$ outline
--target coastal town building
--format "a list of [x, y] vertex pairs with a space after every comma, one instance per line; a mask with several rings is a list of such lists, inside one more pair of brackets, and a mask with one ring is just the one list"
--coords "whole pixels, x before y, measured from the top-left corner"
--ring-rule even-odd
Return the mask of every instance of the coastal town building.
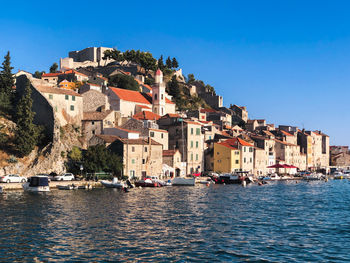
[[99, 112], [95, 111], [89, 112], [84, 112], [83, 114], [82, 125], [82, 134], [85, 138], [86, 141], [89, 141], [94, 135], [98, 135], [102, 134], [104, 129], [109, 128], [111, 128], [115, 126], [115, 120], [114, 111], [110, 110], [106, 110], [108, 111], [103, 111]]
[[345, 168], [350, 166], [350, 154], [349, 147], [347, 146], [330, 146], [330, 165], [332, 166]]
[[186, 176], [184, 168], [186, 167], [182, 161], [180, 151], [177, 149], [174, 150], [163, 150], [163, 164], [165, 164], [173, 168], [174, 170], [174, 174], [165, 175], [170, 177], [175, 176], [177, 177], [182, 176]]
[[238, 171], [241, 169], [241, 163], [240, 150], [229, 140], [226, 141], [214, 143], [213, 165], [214, 164], [213, 170], [218, 173], [230, 173]]

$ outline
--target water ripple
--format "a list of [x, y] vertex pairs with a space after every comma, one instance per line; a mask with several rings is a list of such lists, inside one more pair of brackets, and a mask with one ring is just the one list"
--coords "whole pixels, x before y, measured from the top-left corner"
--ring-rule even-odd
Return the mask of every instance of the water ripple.
[[0, 197], [0, 262], [23, 261], [113, 261], [142, 262], [286, 262], [350, 262], [350, 219], [349, 215], [350, 185], [348, 181], [329, 181], [331, 182], [272, 183], [263, 187], [252, 185], [245, 188], [234, 185], [220, 185], [188, 187], [177, 187], [153, 189], [135, 189], [129, 193], [125, 193], [111, 189], [98, 189], [91, 191], [53, 191], [47, 194], [36, 195], [19, 192], [12, 192]]

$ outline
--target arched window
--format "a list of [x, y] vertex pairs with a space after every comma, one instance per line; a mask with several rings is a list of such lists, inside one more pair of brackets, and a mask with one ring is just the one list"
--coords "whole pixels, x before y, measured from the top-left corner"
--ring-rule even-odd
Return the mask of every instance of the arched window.
[[157, 94], [155, 94], [155, 100], [157, 100]]

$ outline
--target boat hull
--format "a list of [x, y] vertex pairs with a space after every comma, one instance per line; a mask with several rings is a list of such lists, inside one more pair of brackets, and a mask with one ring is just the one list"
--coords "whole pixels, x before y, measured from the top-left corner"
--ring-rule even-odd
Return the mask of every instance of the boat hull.
[[173, 186], [194, 186], [195, 184], [195, 178], [185, 178], [175, 177], [171, 182]]

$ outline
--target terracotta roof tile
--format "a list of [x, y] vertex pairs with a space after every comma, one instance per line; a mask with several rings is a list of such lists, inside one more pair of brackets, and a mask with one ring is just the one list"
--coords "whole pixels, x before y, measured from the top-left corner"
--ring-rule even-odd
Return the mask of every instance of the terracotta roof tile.
[[148, 111], [144, 111], [140, 112], [132, 116], [132, 118], [139, 120], [157, 120], [161, 118], [161, 116], [155, 113]]
[[163, 156], [171, 156], [175, 155], [175, 153], [179, 150], [163, 150]]
[[145, 97], [141, 92], [123, 89], [117, 88], [109, 87], [119, 98], [123, 100], [128, 101], [139, 103], [147, 104], [151, 104]]

